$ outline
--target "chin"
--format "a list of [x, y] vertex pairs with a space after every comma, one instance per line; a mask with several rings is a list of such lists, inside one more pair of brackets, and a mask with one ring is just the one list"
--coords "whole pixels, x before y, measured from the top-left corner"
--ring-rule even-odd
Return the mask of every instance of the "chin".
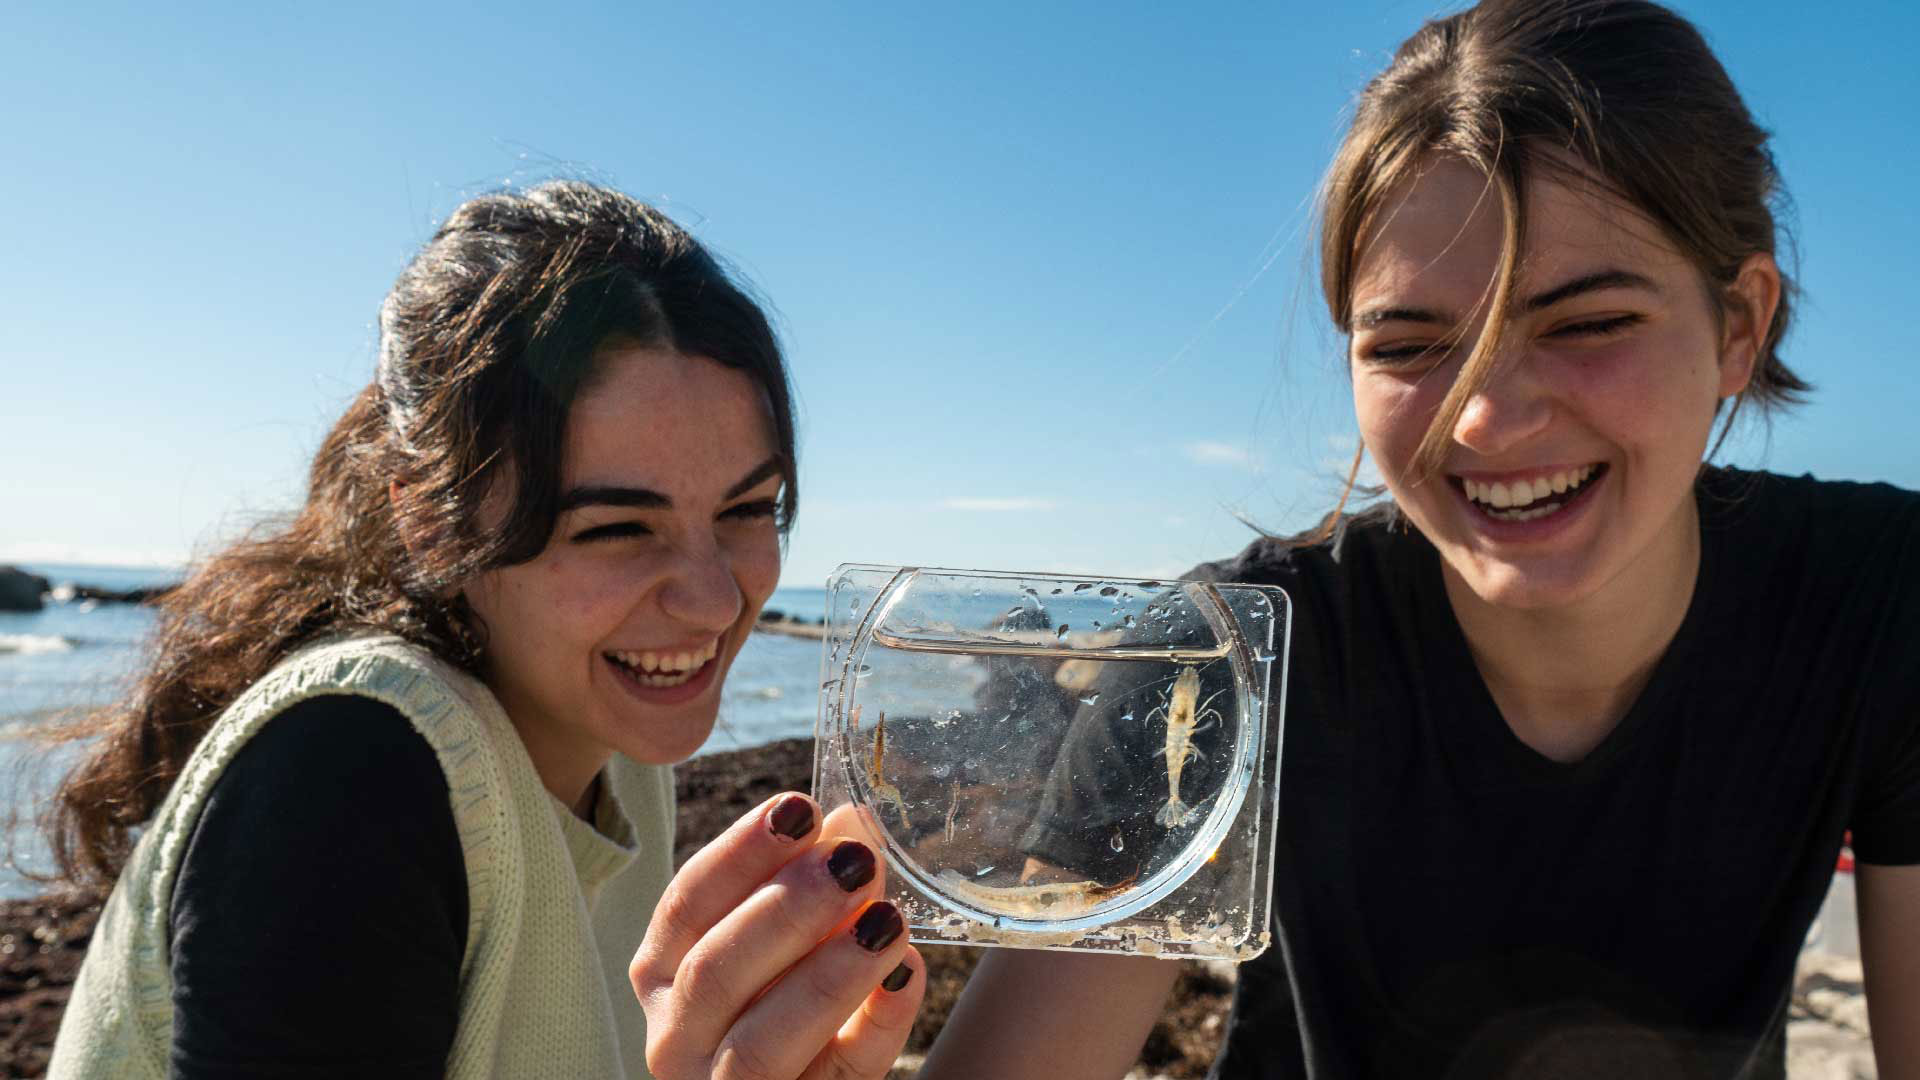
[[1455, 564], [1448, 563], [1453, 576], [1484, 604], [1505, 609], [1535, 611], [1566, 607], [1579, 603], [1594, 592], [1597, 586], [1585, 575], [1571, 568], [1548, 566], [1520, 566], [1509, 563], [1474, 559], [1469, 555], [1470, 571], [1462, 573]]

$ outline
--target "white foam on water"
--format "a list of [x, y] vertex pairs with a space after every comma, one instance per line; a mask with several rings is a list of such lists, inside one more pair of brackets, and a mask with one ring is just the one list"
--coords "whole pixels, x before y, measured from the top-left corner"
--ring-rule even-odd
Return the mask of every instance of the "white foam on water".
[[29, 655], [71, 651], [76, 644], [72, 639], [55, 635], [23, 634], [0, 634], [0, 654], [12, 654]]

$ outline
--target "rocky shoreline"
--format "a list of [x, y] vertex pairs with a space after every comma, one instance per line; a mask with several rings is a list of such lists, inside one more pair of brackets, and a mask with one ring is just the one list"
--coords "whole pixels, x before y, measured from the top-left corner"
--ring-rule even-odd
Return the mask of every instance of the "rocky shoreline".
[[[0, 901], [0, 1076], [27, 1077], [43, 1075], [59, 1019], [98, 914], [98, 898], [52, 896], [20, 901]], [[812, 740], [794, 739], [696, 759], [676, 769], [679, 802], [676, 864], [685, 859], [748, 810], [780, 790], [808, 790], [811, 781]], [[1823, 1080], [1874, 1077], [1858, 960], [1807, 954], [1796, 979], [1789, 1042], [1789, 1075]], [[1145, 1044], [1133, 1077], [1193, 1080], [1204, 1077], [1219, 1044], [1232, 991], [1231, 965], [1186, 963], [1166, 1011]], [[921, 946], [929, 967], [927, 1000], [893, 1078], [907, 1080], [948, 1015], [982, 950], [958, 946]]]

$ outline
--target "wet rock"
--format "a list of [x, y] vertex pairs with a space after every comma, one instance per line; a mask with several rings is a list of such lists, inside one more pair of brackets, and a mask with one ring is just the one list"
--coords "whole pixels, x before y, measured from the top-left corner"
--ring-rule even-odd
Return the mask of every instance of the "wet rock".
[[0, 611], [33, 612], [41, 610], [44, 604], [44, 596], [51, 586], [45, 578], [27, 573], [11, 566], [0, 566]]

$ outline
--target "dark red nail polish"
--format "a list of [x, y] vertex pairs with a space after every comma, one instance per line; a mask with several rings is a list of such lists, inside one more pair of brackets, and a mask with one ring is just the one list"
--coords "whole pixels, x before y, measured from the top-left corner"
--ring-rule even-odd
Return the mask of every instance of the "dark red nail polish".
[[853, 926], [852, 933], [857, 943], [870, 952], [881, 952], [904, 932], [904, 922], [897, 908], [890, 901], [874, 901], [862, 913]]
[[903, 962], [897, 966], [880, 984], [883, 989], [890, 992], [897, 992], [907, 985], [913, 973], [913, 969]]
[[770, 830], [774, 835], [790, 839], [799, 839], [811, 831], [814, 823], [814, 813], [811, 805], [803, 796], [791, 795], [776, 804], [769, 815], [768, 824]]
[[827, 868], [843, 890], [853, 892], [867, 884], [874, 878], [876, 867], [874, 854], [866, 845], [854, 840], [843, 840], [834, 848], [827, 862]]

